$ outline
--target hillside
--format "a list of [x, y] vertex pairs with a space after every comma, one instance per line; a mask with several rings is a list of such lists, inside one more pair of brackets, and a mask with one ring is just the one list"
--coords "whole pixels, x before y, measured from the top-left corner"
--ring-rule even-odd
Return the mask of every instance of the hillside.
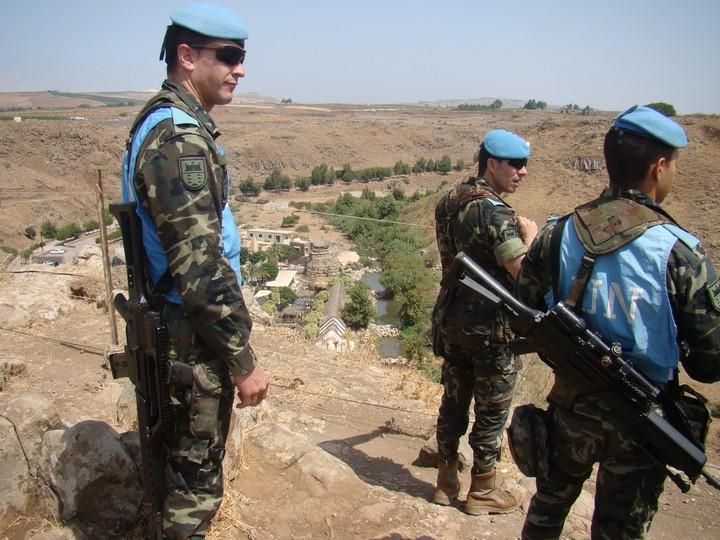
[[[354, 169], [378, 165], [391, 166], [399, 159], [412, 164], [419, 157], [437, 159], [446, 153], [454, 160], [463, 159], [468, 167], [484, 131], [501, 126], [519, 132], [531, 142], [533, 151], [524, 188], [510, 199], [522, 214], [541, 221], [549, 214], [567, 212], [579, 201], [597, 192], [606, 183], [603, 171], [588, 173], [569, 168], [566, 163], [578, 157], [601, 158], [602, 138], [613, 115], [608, 113], [583, 116], [544, 111], [457, 112], [414, 108], [387, 110], [340, 106], [306, 108], [276, 105], [255, 106], [245, 105], [220, 108], [215, 115], [223, 134], [220, 140], [229, 156], [230, 172], [237, 183], [249, 175], [261, 182], [273, 167], [279, 167], [292, 178], [309, 174], [313, 167], [323, 162], [338, 168], [349, 162]], [[4, 122], [0, 142], [0, 246], [27, 247], [22, 231], [30, 224], [38, 228], [43, 219], [84, 221], [97, 218], [94, 185], [98, 168], [102, 171], [107, 199], [112, 199], [119, 194], [119, 166], [128, 127], [139, 107], [104, 107], [43, 112], [44, 119], [27, 119], [20, 123]], [[678, 179], [666, 207], [681, 221], [697, 232], [711, 251], [716, 246], [720, 224], [712, 218], [719, 191], [713, 167], [720, 155], [720, 118], [713, 116], [681, 116], [692, 143], [681, 155]], [[437, 187], [444, 178], [428, 175], [411, 176], [405, 189], [409, 194], [418, 186]], [[276, 196], [282, 200], [301, 200], [307, 195], [319, 200], [325, 196], [323, 189], [314, 189], [306, 195], [293, 191]], [[345, 189], [362, 189], [362, 185], [336, 186], [329, 188], [331, 195]], [[458, 175], [449, 176], [450, 182], [459, 179]]]

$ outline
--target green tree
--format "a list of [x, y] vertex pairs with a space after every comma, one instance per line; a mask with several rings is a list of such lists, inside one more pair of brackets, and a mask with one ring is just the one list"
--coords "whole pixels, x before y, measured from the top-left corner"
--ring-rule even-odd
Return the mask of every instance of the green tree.
[[239, 189], [243, 195], [251, 197], [258, 196], [262, 189], [259, 183], [254, 182], [253, 178], [249, 175], [245, 180], [241, 181], [239, 185]]
[[268, 259], [275, 262], [282, 261], [286, 262], [292, 259], [296, 256], [296, 251], [291, 246], [284, 244], [274, 243], [263, 252], [266, 254]]
[[669, 117], [676, 116], [677, 114], [675, 107], [671, 104], [664, 102], [654, 102], [646, 105], [646, 106], [655, 110]]
[[252, 253], [249, 255], [249, 262], [254, 265], [266, 260], [267, 258], [266, 254], [261, 251], [257, 251]]
[[418, 158], [415, 164], [412, 169], [413, 174], [414, 173], [420, 173], [425, 172], [426, 168], [426, 162], [425, 158]]
[[414, 288], [405, 292], [400, 295], [400, 308], [398, 314], [402, 322], [403, 326], [411, 326], [423, 320], [427, 317], [428, 301], [422, 295], [418, 289]]
[[427, 159], [425, 169], [428, 172], [432, 172], [436, 170], [436, 166], [435, 162], [431, 159]]
[[263, 185], [263, 189], [267, 191], [289, 190], [292, 186], [292, 182], [288, 176], [283, 174], [280, 169], [276, 167], [266, 179]]
[[444, 155], [438, 162], [437, 167], [438, 173], [446, 174], [451, 171], [452, 165], [451, 159], [448, 155]]
[[541, 110], [545, 110], [547, 107], [547, 103], [544, 101], [539, 100], [536, 104], [537, 105], [537, 109]]
[[243, 265], [248, 261], [249, 257], [249, 253], [248, 249], [243, 246], [242, 246], [239, 254], [240, 264]]
[[267, 261], [261, 264], [260, 270], [260, 274], [265, 278], [261, 281], [271, 281], [275, 279], [278, 275], [279, 271], [277, 264], [271, 261]]
[[491, 109], [498, 110], [502, 108], [503, 104], [503, 102], [499, 99], [497, 99], [493, 101], [493, 102], [490, 106]]
[[405, 199], [405, 194], [403, 190], [397, 187], [392, 189], [392, 195], [393, 199], [397, 201], [401, 201]]
[[458, 171], [462, 171], [464, 168], [464, 160], [460, 159], [458, 159], [455, 166], [455, 170]]
[[284, 228], [292, 227], [294, 226], [299, 222], [300, 218], [298, 215], [292, 214], [288, 216], [284, 216], [282, 220], [281, 227]]
[[271, 300], [275, 305], [278, 311], [280, 311], [289, 305], [295, 302], [297, 298], [296, 294], [291, 288], [287, 287], [280, 287], [273, 290], [271, 294]]
[[349, 183], [356, 179], [356, 173], [352, 169], [349, 163], [344, 163], [341, 173], [341, 179], [346, 182]]
[[310, 178], [306, 177], [302, 177], [295, 180], [295, 187], [301, 191], [305, 192], [309, 190], [311, 183], [311, 182]]
[[398, 160], [394, 166], [393, 171], [395, 175], [405, 175], [411, 173], [411, 168], [409, 164], [402, 162], [404, 161]]
[[537, 104], [535, 100], [536, 99], [530, 99], [524, 104], [523, 109], [528, 110], [533, 110], [537, 109]]
[[71, 238], [76, 237], [80, 234], [81, 230], [80, 226], [76, 223], [68, 223], [57, 229], [55, 236], [57, 240], [65, 240]]
[[55, 224], [49, 220], [45, 220], [41, 223], [40, 232], [42, 237], [47, 238], [54, 238], [57, 232], [57, 228]]
[[370, 322], [374, 320], [376, 315], [374, 306], [370, 298], [368, 286], [361, 282], [356, 282], [348, 292], [348, 300], [343, 307], [341, 316], [344, 322], [353, 329], [366, 328]]
[[29, 239], [35, 239], [37, 235], [37, 232], [34, 226], [29, 226], [25, 228], [24, 232], [24, 236]]
[[312, 170], [310, 179], [313, 186], [314, 185], [333, 184], [335, 179], [336, 175], [335, 171], [326, 164], [322, 163], [321, 165], [317, 166]]

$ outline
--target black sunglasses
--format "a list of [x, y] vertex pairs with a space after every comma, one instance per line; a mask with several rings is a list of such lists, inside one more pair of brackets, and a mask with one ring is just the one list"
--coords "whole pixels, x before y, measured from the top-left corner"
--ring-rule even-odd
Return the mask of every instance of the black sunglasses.
[[519, 170], [526, 166], [527, 162], [527, 158], [522, 158], [520, 159], [508, 159], [507, 161], [510, 166], [514, 168]]
[[233, 67], [244, 63], [246, 52], [244, 48], [229, 45], [227, 46], [191, 46], [196, 49], [207, 49], [214, 50], [216, 59], [221, 62], [229, 66]]

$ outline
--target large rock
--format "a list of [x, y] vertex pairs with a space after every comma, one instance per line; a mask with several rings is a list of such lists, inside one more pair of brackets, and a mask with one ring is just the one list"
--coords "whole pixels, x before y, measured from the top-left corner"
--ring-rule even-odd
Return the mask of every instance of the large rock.
[[288, 430], [276, 424], [262, 424], [247, 433], [245, 437], [246, 443], [252, 446], [263, 455], [263, 459], [270, 464], [287, 472], [294, 471], [300, 477], [300, 484], [311, 496], [322, 497], [329, 496], [335, 493], [350, 492], [364, 488], [364, 484], [347, 464], [312, 444], [306, 437]]
[[119, 425], [127, 429], [131, 429], [137, 425], [137, 402], [135, 388], [130, 379], [126, 379], [123, 385], [123, 389], [118, 397], [116, 404], [116, 419]]
[[4, 530], [11, 516], [24, 513], [26, 511], [31, 498], [31, 479], [27, 460], [15, 431], [15, 427], [11, 421], [0, 416], [0, 530]]
[[42, 395], [28, 393], [14, 396], [0, 403], [0, 414], [11, 421], [14, 425], [18, 437], [31, 471], [34, 473], [37, 468], [42, 438], [46, 431], [62, 427], [61, 421], [53, 402]]
[[60, 515], [63, 520], [77, 519], [83, 524], [83, 528], [96, 527], [116, 533], [130, 526], [136, 521], [143, 494], [137, 469], [135, 463], [114, 429], [104, 422], [89, 420], [77, 424], [63, 432], [48, 432], [43, 442], [43, 474], [60, 500]]

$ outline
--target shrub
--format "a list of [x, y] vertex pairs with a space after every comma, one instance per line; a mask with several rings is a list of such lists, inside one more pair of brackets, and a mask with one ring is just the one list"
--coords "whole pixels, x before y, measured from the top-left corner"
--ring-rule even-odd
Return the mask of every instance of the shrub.
[[304, 233], [308, 233], [309, 231], [310, 230], [308, 225], [306, 224], [302, 224], [304, 225], [300, 225], [295, 228], [295, 232]]
[[668, 103], [664, 102], [654, 102], [646, 105], [646, 106], [655, 110], [669, 117], [676, 116], [677, 112], [674, 106]]
[[56, 234], [56, 239], [62, 241], [71, 238], [76, 237], [80, 234], [81, 230], [80, 226], [76, 223], [68, 223], [57, 229]]
[[54, 238], [57, 232], [57, 228], [55, 224], [49, 220], [46, 220], [42, 222], [40, 230], [42, 237], [47, 238]]
[[351, 328], [366, 328], [370, 322], [374, 320], [376, 315], [374, 306], [369, 295], [369, 288], [364, 282], [356, 282], [348, 292], [348, 300], [345, 304], [342, 310], [342, 318]]
[[436, 167], [437, 171], [443, 174], [447, 174], [452, 169], [452, 163], [450, 158], [448, 155], [444, 155], [438, 162]]
[[245, 180], [241, 181], [239, 185], [239, 189], [243, 195], [250, 197], [258, 196], [262, 189], [259, 183], [255, 183], [252, 177], [248, 176]]
[[281, 225], [281, 227], [286, 228], [291, 227], [295, 225], [299, 222], [300, 218], [298, 215], [292, 214], [291, 215], [283, 217]]
[[99, 228], [99, 224], [96, 220], [91, 220], [86, 222], [83, 225], [83, 231], [88, 232]]

